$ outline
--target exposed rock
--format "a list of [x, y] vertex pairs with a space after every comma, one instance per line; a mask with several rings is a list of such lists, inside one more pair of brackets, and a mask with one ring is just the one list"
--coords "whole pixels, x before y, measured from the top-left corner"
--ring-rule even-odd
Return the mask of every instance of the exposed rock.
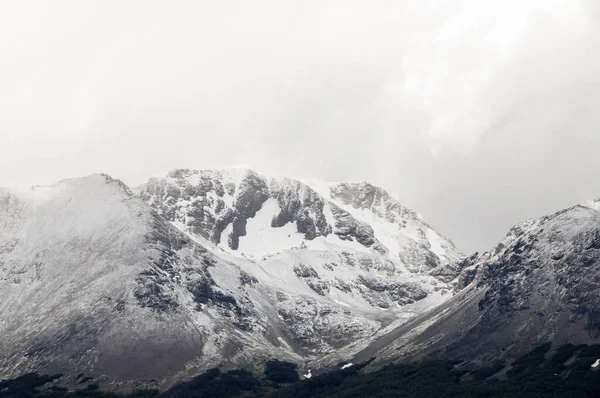
[[271, 185], [272, 195], [278, 200], [281, 211], [273, 217], [272, 227], [277, 228], [282, 227], [288, 223], [296, 222], [297, 228], [297, 232], [304, 234], [306, 240], [312, 240], [319, 236], [328, 236], [332, 231], [332, 227], [328, 223], [326, 218], [323, 212], [325, 203], [322, 197], [309, 187], [295, 180], [291, 180], [287, 179], [281, 184], [274, 180]]
[[366, 247], [371, 247], [376, 242], [373, 229], [368, 224], [359, 222], [348, 212], [333, 204], [332, 203], [331, 208], [335, 221], [336, 221], [335, 226], [336, 227], [335, 234], [339, 236], [343, 240], [349, 240], [356, 239], [357, 242]]
[[319, 279], [319, 277], [316, 271], [310, 265], [302, 264], [296, 264], [293, 268], [295, 274], [300, 278], [314, 278]]
[[456, 265], [449, 274], [460, 272], [456, 288], [462, 289], [456, 296], [428, 315], [400, 327], [372, 344], [354, 359], [358, 361], [378, 356], [373, 367], [401, 358], [441, 357], [446, 358], [470, 358], [483, 363], [506, 357], [514, 357], [530, 351], [531, 347], [550, 341], [557, 345], [566, 343], [583, 344], [600, 342], [600, 302], [597, 298], [600, 291], [600, 248], [597, 244], [600, 206], [575, 206], [552, 215], [522, 223], [512, 228], [505, 239], [492, 251], [469, 258]]

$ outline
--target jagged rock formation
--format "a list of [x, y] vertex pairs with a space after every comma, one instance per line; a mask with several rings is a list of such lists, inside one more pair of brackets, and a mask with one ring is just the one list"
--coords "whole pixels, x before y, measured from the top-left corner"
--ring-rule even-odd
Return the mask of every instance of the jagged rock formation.
[[[456, 261], [461, 255], [451, 242], [434, 231], [414, 212], [402, 206], [384, 190], [366, 183], [359, 184], [308, 182], [285, 178], [269, 178], [245, 169], [225, 170], [177, 170], [162, 178], [153, 178], [140, 189], [139, 196], [162, 216], [187, 232], [201, 237], [230, 250], [251, 254], [253, 247], [239, 248], [239, 240], [247, 234], [246, 227], [249, 220], [255, 218], [258, 212], [264, 219], [268, 217], [272, 228], [293, 227], [285, 229], [303, 235], [303, 241], [310, 242], [319, 237], [329, 237], [332, 233], [342, 240], [359, 242], [364, 248], [372, 248], [381, 253], [390, 252], [391, 257], [408, 260], [404, 266], [427, 270]], [[289, 240], [284, 247], [292, 247], [297, 240]], [[279, 246], [270, 251], [278, 252]]]
[[[323, 297], [338, 290], [361, 300], [365, 304], [387, 309], [417, 302], [437, 290], [447, 291], [451, 277], [442, 282], [440, 278], [428, 274], [438, 272], [454, 272], [449, 267], [461, 256], [452, 243], [435, 232], [412, 211], [403, 207], [382, 189], [368, 184], [347, 184], [309, 183], [287, 178], [269, 178], [244, 169], [202, 171], [177, 170], [162, 178], [153, 178], [140, 189], [139, 196], [168, 221], [193, 237], [207, 239], [227, 253], [258, 263], [264, 269], [276, 266], [284, 270], [296, 269], [302, 260], [317, 269], [311, 277], [286, 272], [283, 279], [290, 284], [297, 284], [299, 279]], [[408, 288], [414, 281], [418, 286], [430, 285], [423, 290]], [[291, 265], [274, 265], [283, 262]]]
[[303, 363], [375, 338], [393, 322], [403, 322], [451, 298], [455, 289], [451, 275], [461, 271], [451, 264], [462, 256], [450, 242], [434, 231], [413, 212], [401, 206], [383, 190], [367, 184], [308, 183], [291, 179], [268, 178], [249, 170], [194, 171], [179, 170], [151, 180], [134, 193], [120, 181], [101, 175], [60, 182], [54, 186], [0, 192], [0, 336], [0, 379], [33, 370], [48, 373], [86, 374], [119, 385], [135, 382], [160, 386], [211, 367], [255, 364], [272, 357]]

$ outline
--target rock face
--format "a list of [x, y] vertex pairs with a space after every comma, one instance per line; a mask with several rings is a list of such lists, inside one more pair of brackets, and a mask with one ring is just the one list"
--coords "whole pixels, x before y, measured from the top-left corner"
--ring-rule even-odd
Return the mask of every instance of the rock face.
[[[303, 284], [321, 296], [349, 295], [348, 300], [341, 302], [355, 308], [359, 303], [367, 312], [371, 306], [382, 309], [396, 308], [415, 303], [438, 291], [443, 293], [451, 289], [448, 283], [452, 278], [443, 281], [430, 273], [446, 270], [462, 256], [452, 243], [434, 231], [412, 211], [403, 207], [384, 190], [366, 183], [358, 184], [312, 183], [286, 178], [270, 178], [244, 169], [214, 171], [177, 170], [162, 178], [153, 178], [139, 190], [139, 197], [164, 218], [192, 237], [207, 239], [225, 252], [254, 262], [267, 272], [272, 273], [289, 285]], [[309, 276], [296, 271], [308, 263], [314, 275]], [[436, 302], [445, 300], [438, 297]]]
[[[248, 222], [259, 214], [260, 222], [268, 220], [271, 227], [293, 232], [294, 237], [283, 243], [286, 248], [294, 247], [299, 234], [306, 243], [321, 237], [326, 238], [333, 234], [341, 240], [358, 243], [365, 248], [372, 248], [381, 253], [389, 252], [389, 257], [406, 262], [403, 266], [424, 271], [454, 262], [463, 256], [450, 241], [437, 233], [414, 212], [402, 206], [384, 190], [366, 183], [354, 184], [341, 183], [307, 182], [285, 178], [270, 178], [245, 169], [226, 170], [176, 170], [161, 178], [153, 178], [139, 190], [139, 196], [162, 216], [190, 234], [200, 236], [228, 250], [251, 255], [253, 247], [239, 247], [239, 242], [247, 234], [246, 227]], [[280, 247], [273, 246], [266, 254], [279, 252]], [[264, 223], [260, 223], [261, 228], [269, 227]]]
[[308, 183], [292, 179], [268, 178], [249, 170], [193, 171], [179, 169], [162, 178], [155, 178], [134, 192], [118, 180], [102, 175], [63, 181], [53, 186], [16, 191], [0, 191], [0, 350], [0, 379], [32, 371], [87, 375], [117, 385], [161, 386], [211, 367], [252, 365], [273, 357], [301, 363], [315, 360], [339, 350], [354, 352], [356, 343], [373, 341], [393, 322], [404, 322], [450, 299], [455, 293], [455, 280], [461, 269], [452, 264], [462, 256], [449, 241], [431, 229], [415, 213], [403, 207], [381, 189], [367, 184]]
[[427, 356], [453, 358], [467, 358], [483, 361], [524, 354], [537, 345], [550, 341], [558, 345], [565, 343], [598, 343], [600, 337], [600, 202], [589, 202], [536, 220], [525, 222], [514, 227], [495, 249], [485, 254], [473, 256], [453, 266], [462, 269], [457, 288], [465, 287], [461, 292], [440, 307], [412, 322], [402, 326], [363, 351], [356, 360], [360, 361], [368, 357], [378, 357], [373, 367], [392, 360]]

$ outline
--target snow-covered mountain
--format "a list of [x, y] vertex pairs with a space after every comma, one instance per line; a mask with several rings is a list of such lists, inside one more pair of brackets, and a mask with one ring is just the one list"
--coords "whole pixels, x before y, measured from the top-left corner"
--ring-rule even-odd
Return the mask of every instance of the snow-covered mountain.
[[469, 359], [477, 364], [522, 355], [539, 344], [551, 342], [558, 346], [565, 343], [586, 344], [600, 342], [600, 199], [579, 205], [536, 220], [530, 220], [513, 227], [504, 240], [492, 251], [465, 259], [456, 266], [462, 272], [456, 287], [462, 290], [450, 300], [430, 312], [400, 327], [367, 346], [354, 360], [359, 361], [376, 357], [373, 367], [403, 358], [436, 357]]
[[[321, 296], [329, 294], [334, 287], [341, 292], [366, 290], [371, 292], [362, 295], [367, 305], [382, 308], [396, 307], [414, 302], [416, 298], [432, 292], [431, 288], [442, 287], [437, 279], [429, 276], [427, 272], [457, 261], [462, 256], [451, 242], [433, 230], [412, 211], [402, 206], [384, 190], [366, 183], [359, 184], [307, 182], [286, 178], [269, 178], [246, 168], [214, 171], [177, 170], [162, 178], [153, 178], [140, 189], [139, 196], [168, 221], [192, 237], [209, 241], [227, 253], [260, 264], [262, 269], [277, 276], [289, 284], [296, 284], [300, 277]], [[399, 288], [386, 285], [390, 282], [417, 282], [414, 293], [402, 298], [393, 295]], [[355, 286], [341, 286], [338, 280]], [[282, 266], [282, 261], [293, 265]], [[426, 285], [426, 291], [420, 291]]]
[[73, 374], [85, 373], [117, 383], [154, 380], [158, 386], [216, 365], [235, 366], [254, 364], [275, 357], [306, 364], [338, 350], [353, 353], [394, 327], [452, 298], [459, 269], [454, 263], [462, 257], [453, 244], [426, 224], [416, 213], [404, 207], [382, 189], [368, 184], [340, 184], [267, 177], [246, 169], [204, 171], [178, 170], [132, 190], [119, 181], [102, 175], [63, 181], [53, 186], [0, 191], [0, 333], [0, 379], [32, 370]]

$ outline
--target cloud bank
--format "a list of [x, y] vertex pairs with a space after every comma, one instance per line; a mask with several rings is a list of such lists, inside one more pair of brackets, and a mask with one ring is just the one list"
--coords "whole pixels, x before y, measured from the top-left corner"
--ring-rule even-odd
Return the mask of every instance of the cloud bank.
[[134, 0], [126, 2], [28, 1], [3, 4], [0, 17], [0, 185], [48, 183], [61, 178], [105, 171], [135, 186], [149, 176], [177, 167], [210, 168], [243, 162], [263, 172], [333, 180], [367, 180], [385, 186], [403, 202], [418, 211], [466, 252], [489, 249], [512, 224], [600, 195], [600, 115], [600, 6], [593, 0], [449, 1], [223, 1], [219, 2]]

